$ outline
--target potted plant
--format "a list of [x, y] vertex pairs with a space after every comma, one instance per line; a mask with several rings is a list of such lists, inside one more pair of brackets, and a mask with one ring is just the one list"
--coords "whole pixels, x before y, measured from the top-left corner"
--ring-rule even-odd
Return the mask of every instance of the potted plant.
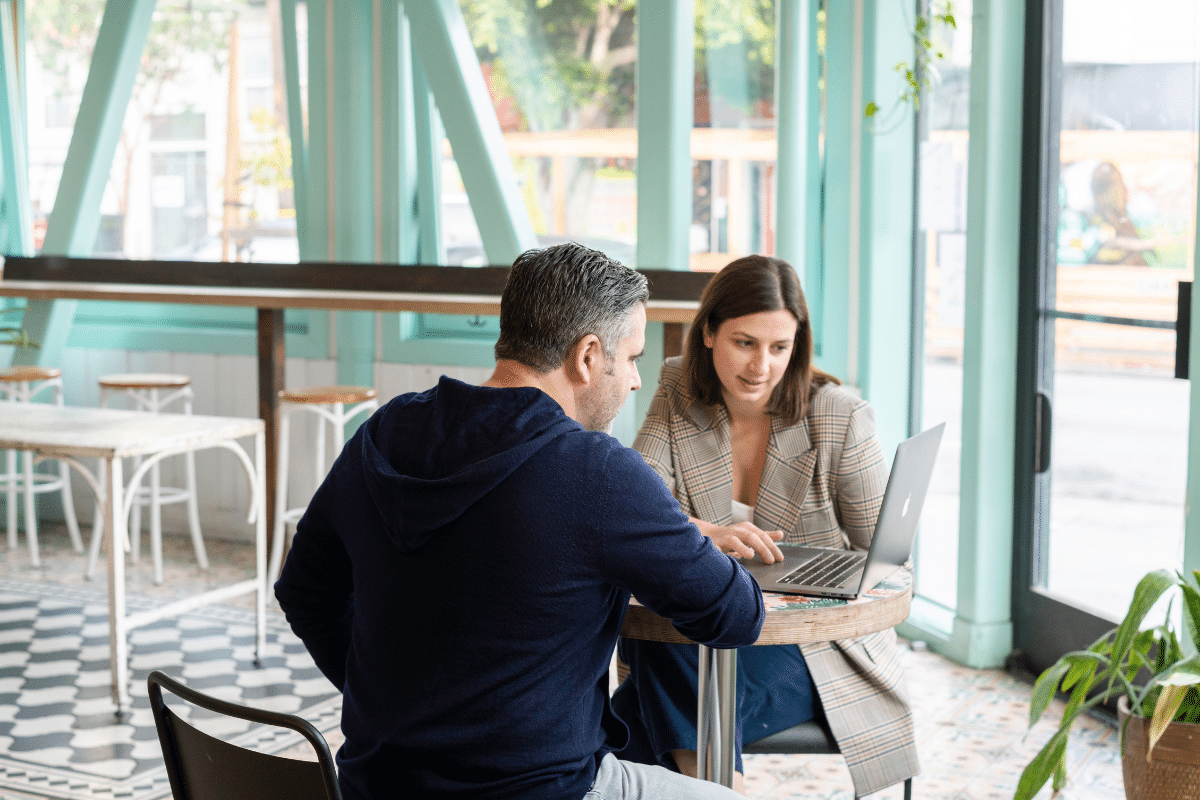
[[[1014, 800], [1030, 800], [1053, 775], [1055, 792], [1066, 782], [1065, 756], [1070, 729], [1081, 713], [1117, 697], [1123, 772], [1127, 799], [1200, 800], [1200, 654], [1200, 570], [1187, 577], [1162, 570], [1149, 573], [1137, 585], [1129, 610], [1120, 625], [1085, 650], [1065, 654], [1037, 678], [1031, 698], [1030, 726], [1036, 723], [1059, 690], [1068, 696], [1060, 727], [1022, 773]], [[1176, 587], [1182, 602], [1182, 630], [1176, 631], [1169, 606], [1164, 624], [1140, 630], [1144, 618], [1160, 596]], [[1151, 675], [1141, 684], [1134, 681], [1143, 668]]]

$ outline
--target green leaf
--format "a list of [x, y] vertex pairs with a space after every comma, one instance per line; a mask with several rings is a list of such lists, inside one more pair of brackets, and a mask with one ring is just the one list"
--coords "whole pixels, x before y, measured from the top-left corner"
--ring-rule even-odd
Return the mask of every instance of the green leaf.
[[1166, 685], [1159, 698], [1150, 721], [1147, 753], [1146, 758], [1147, 762], [1151, 762], [1151, 755], [1154, 747], [1165, 732], [1167, 727], [1173, 719], [1188, 690], [1187, 686]]
[[1183, 599], [1183, 624], [1186, 635], [1185, 642], [1190, 643], [1192, 653], [1200, 651], [1200, 592], [1186, 581], [1180, 581]]
[[1052, 788], [1056, 794], [1067, 785], [1065, 749], [1064, 747], [1064, 752], [1054, 767]]
[[953, 29], [957, 29], [956, 21], [954, 15], [950, 13], [947, 13], [940, 16], [939, 19], [942, 23]]
[[1061, 679], [1068, 674], [1072, 666], [1064, 657], [1047, 668], [1037, 679], [1031, 694], [1030, 705], [1030, 717], [1029, 726], [1032, 727], [1037, 722], [1048, 707], [1055, 694], [1057, 688]]
[[1123, 664], [1128, 657], [1130, 647], [1139, 630], [1144, 617], [1165, 591], [1177, 583], [1167, 570], [1159, 570], [1147, 574], [1138, 583], [1126, 617], [1118, 627], [1113, 641], [1112, 660], [1114, 664]]
[[1193, 656], [1174, 665], [1160, 678], [1156, 679], [1157, 683], [1164, 686], [1187, 686], [1200, 684], [1200, 656]]
[[864, 112], [865, 117], [869, 118], [875, 115], [879, 110], [879, 108], [875, 102], [871, 101], [866, 105]]
[[1019, 780], [1014, 800], [1031, 800], [1046, 783], [1064, 760], [1069, 732], [1069, 728], [1060, 728], [1026, 767]]
[[1071, 658], [1071, 668], [1063, 679], [1061, 684], [1063, 691], [1069, 691], [1078, 682], [1085, 677], [1089, 679], [1085, 682], [1084, 687], [1090, 687], [1092, 682], [1090, 679], [1094, 676], [1098, 663], [1095, 659], [1088, 658]]

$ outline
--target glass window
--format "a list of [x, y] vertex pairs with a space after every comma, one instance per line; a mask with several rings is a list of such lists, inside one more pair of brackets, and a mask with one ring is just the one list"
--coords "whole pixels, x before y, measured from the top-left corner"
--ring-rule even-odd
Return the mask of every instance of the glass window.
[[[536, 233], [545, 241], [579, 240], [631, 264], [636, 254], [637, 205], [636, 188], [636, 3], [499, 3], [486, 0], [464, 0], [463, 9]], [[693, 212], [689, 234], [692, 269], [716, 270], [737, 256], [754, 252], [773, 253], [774, 81], [775, 9], [772, 0], [696, 1], [695, 12], [695, 65], [693, 157]], [[459, 182], [445, 182], [446, 244], [458, 243], [455, 257], [467, 263], [482, 253]]]
[[1040, 390], [1050, 397], [1053, 413], [1048, 502], [1043, 540], [1049, 544], [1040, 588], [1102, 617], [1120, 619], [1139, 578], [1152, 568], [1181, 568], [1187, 459], [1188, 383], [1173, 379], [1177, 282], [1192, 279], [1195, 233], [1200, 8], [1183, 0], [1152, 0], [1137, 4], [1107, 0], [1062, 0], [1062, 55], [1055, 78], [1061, 101], [1057, 193], [1058, 221], [1051, 263], [1045, 266], [1047, 292]]
[[[273, 31], [261, 2], [194, 3], [187, 0], [159, 0], [101, 206], [102, 221], [94, 252], [125, 257], [212, 260], [228, 258], [280, 261], [297, 261], [289, 140], [281, 108], [277, 108], [272, 50]], [[50, 0], [28, 4], [31, 198], [34, 209], [35, 246], [40, 249], [53, 205], [105, 4], [103, 0]], [[236, 71], [240, 124], [231, 129], [227, 124], [231, 68]], [[229, 147], [237, 148], [232, 161], [238, 171], [227, 187], [225, 172]], [[237, 59], [230, 58], [232, 36], [238, 35]]]
[[917, 258], [925, 277], [924, 302], [923, 374], [921, 378], [922, 428], [945, 421], [947, 425], [922, 519], [915, 555], [918, 594], [949, 609], [956, 608], [959, 519], [959, 474], [961, 443], [964, 315], [965, 293], [969, 85], [972, 1], [960, 0], [953, 5], [958, 29], [943, 31], [948, 56], [937, 64], [940, 77], [923, 97], [918, 113]]

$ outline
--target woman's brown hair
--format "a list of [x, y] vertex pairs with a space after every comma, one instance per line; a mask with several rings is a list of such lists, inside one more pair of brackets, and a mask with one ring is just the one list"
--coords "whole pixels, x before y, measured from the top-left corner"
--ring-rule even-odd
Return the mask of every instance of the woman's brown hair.
[[753, 255], [737, 259], [726, 266], [711, 279], [704, 291], [686, 342], [683, 365], [685, 391], [695, 400], [707, 405], [723, 404], [722, 386], [714, 365], [711, 349], [704, 345], [705, 332], [715, 335], [724, 321], [751, 314], [787, 309], [798, 322], [791, 357], [783, 376], [773, 392], [767, 407], [768, 413], [779, 416], [785, 424], [796, 424], [804, 418], [812, 393], [824, 383], [841, 383], [838, 379], [812, 366], [813, 342], [808, 311], [798, 276], [786, 261], [772, 257]]

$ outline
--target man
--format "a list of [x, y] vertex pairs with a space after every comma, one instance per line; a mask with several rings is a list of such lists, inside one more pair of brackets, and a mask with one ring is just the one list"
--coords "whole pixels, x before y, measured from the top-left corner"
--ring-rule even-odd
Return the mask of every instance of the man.
[[636, 454], [604, 434], [630, 391], [641, 385], [636, 363], [644, 348], [646, 278], [587, 248], [568, 243], [518, 257], [502, 296], [496, 371], [481, 387], [444, 378], [429, 391], [398, 396], [374, 414], [350, 440], [303, 516], [275, 592], [290, 623], [324, 674], [343, 692], [343, 746], [337, 756], [345, 800], [404, 797], [570, 798], [681, 797], [727, 797], [727, 790], [654, 767], [626, 764], [609, 754], [604, 741], [624, 742], [628, 732], [608, 707], [608, 666], [631, 592], [693, 640], [727, 649], [754, 642], [764, 618], [761, 594], [747, 573], [694, 529], [655, 473]]

